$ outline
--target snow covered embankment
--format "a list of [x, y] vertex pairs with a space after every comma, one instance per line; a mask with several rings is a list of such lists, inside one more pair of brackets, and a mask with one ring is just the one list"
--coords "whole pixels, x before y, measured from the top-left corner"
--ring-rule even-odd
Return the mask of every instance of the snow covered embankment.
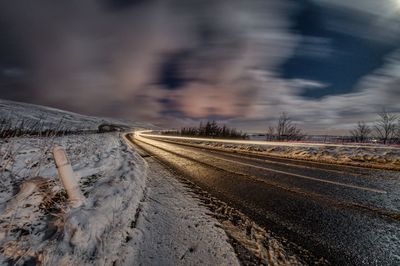
[[202, 142], [201, 145], [203, 145], [215, 148], [234, 151], [241, 151], [264, 154], [280, 157], [295, 159], [307, 160], [326, 163], [344, 164], [348, 165], [386, 169], [393, 170], [400, 170], [400, 148], [380, 147], [374, 147], [358, 146], [360, 147], [341, 145], [313, 145], [304, 144], [303, 146], [295, 145], [297, 146], [261, 145], [229, 144], [210, 142]]
[[29, 132], [34, 131], [44, 131], [48, 130], [57, 131], [82, 132], [90, 132], [97, 131], [100, 125], [112, 125], [124, 128], [133, 128], [137, 129], [142, 128], [151, 128], [155, 126], [147, 123], [134, 122], [125, 120], [88, 116], [48, 107], [37, 105], [0, 99], [0, 131], [5, 129], [25, 131]]
[[[0, 197], [0, 264], [10, 263], [18, 265], [31, 262], [53, 265], [111, 264], [119, 258], [118, 252], [125, 243], [126, 230], [132, 222], [145, 188], [147, 165], [138, 154], [130, 149], [117, 133], [48, 138], [16, 138], [0, 141], [0, 170], [1, 174]], [[74, 170], [80, 178], [80, 186], [88, 201], [84, 206], [74, 209], [68, 207], [66, 195], [59, 181], [50, 148], [56, 145], [65, 148]]]

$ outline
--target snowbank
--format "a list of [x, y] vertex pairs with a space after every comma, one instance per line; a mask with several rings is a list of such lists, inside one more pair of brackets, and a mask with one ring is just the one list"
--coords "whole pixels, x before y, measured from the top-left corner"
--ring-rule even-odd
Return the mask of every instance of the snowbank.
[[263, 145], [223, 144], [217, 143], [205, 142], [200, 144], [202, 145], [222, 149], [234, 151], [241, 151], [264, 154], [287, 158], [306, 160], [328, 163], [343, 164], [356, 166], [369, 167], [388, 169], [400, 170], [400, 149], [396, 148], [370, 147], [362, 146], [358, 147], [342, 145], [328, 146], [321, 145], [317, 146], [304, 144], [303, 146], [295, 146]]
[[[20, 265], [31, 262], [58, 265], [112, 264], [118, 258], [117, 251], [124, 242], [126, 229], [135, 219], [134, 214], [139, 205], [145, 188], [147, 165], [139, 155], [127, 146], [126, 142], [116, 133], [100, 134], [46, 138], [14, 138], [0, 141], [0, 169], [1, 173], [0, 198], [0, 243], [1, 249], [0, 264], [10, 263]], [[50, 149], [55, 145], [65, 147], [74, 170], [80, 178], [80, 184], [88, 203], [78, 209], [68, 209], [66, 195], [59, 182]]]

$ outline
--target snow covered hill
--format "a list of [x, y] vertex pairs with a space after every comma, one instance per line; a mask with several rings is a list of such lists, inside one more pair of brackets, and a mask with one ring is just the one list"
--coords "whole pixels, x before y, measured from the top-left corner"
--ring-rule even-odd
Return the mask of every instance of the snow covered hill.
[[6, 126], [14, 129], [29, 130], [33, 130], [33, 128], [39, 128], [42, 130], [52, 130], [61, 129], [71, 131], [75, 131], [98, 130], [99, 125], [106, 124], [119, 125], [128, 128], [154, 128], [154, 126], [148, 123], [142, 123], [119, 119], [107, 118], [102, 118], [82, 115], [75, 113], [48, 107], [25, 103], [4, 100], [0, 99], [0, 123], [2, 127]]

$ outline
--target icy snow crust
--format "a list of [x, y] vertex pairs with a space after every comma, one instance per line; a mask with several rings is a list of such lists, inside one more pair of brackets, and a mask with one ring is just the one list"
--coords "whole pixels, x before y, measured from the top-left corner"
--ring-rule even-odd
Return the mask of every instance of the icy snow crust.
[[[147, 166], [146, 162], [135, 152], [115, 133], [100, 134], [46, 138], [14, 138], [0, 141], [1, 167], [0, 214], [0, 265], [9, 262], [17, 265], [29, 262], [43, 263], [47, 265], [109, 264], [118, 259], [118, 251], [124, 243], [126, 231], [133, 219], [145, 189]], [[69, 209], [65, 193], [59, 182], [51, 153], [51, 149], [55, 144], [65, 148], [74, 170], [80, 178], [80, 185], [87, 199], [86, 205], [80, 208]]]

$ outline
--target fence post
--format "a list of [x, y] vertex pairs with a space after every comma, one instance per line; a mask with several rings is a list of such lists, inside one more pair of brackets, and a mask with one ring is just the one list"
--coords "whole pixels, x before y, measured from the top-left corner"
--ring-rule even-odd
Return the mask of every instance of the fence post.
[[68, 195], [69, 201], [71, 207], [76, 208], [80, 206], [85, 203], [85, 198], [80, 190], [78, 182], [74, 174], [73, 170], [65, 152], [63, 148], [59, 147], [53, 147], [53, 154], [60, 179]]

